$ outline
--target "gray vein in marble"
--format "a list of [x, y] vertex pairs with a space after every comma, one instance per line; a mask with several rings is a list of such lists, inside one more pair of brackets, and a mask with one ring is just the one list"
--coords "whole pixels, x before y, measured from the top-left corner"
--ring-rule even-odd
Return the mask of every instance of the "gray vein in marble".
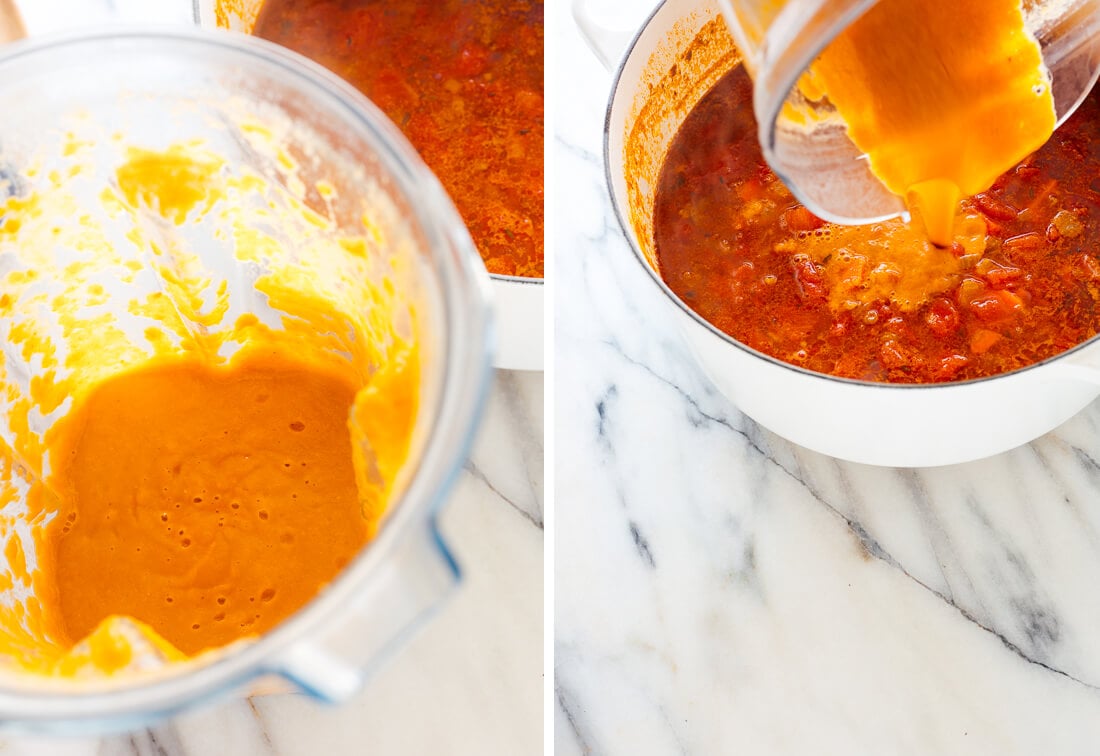
[[[496, 378], [499, 394], [508, 409], [509, 416], [518, 419], [519, 432], [518, 437], [527, 442], [521, 446], [521, 453], [523, 457], [527, 474], [525, 478], [530, 496], [535, 508], [534, 518], [538, 520], [540, 527], [543, 521], [544, 427], [542, 422], [536, 422], [529, 411], [530, 405], [523, 392], [523, 385], [530, 383], [537, 383], [539, 387], [536, 400], [541, 407], [544, 398], [542, 388], [544, 384], [542, 375], [534, 376], [522, 373], [507, 371], [498, 371]], [[534, 429], [534, 434], [527, 431]]]
[[481, 483], [492, 493], [501, 500], [507, 504], [524, 518], [540, 530], [544, 527], [541, 517], [537, 517], [498, 490], [474, 462], [468, 460], [464, 467], [467, 472], [475, 479]]
[[[1100, 692], [1100, 687], [1083, 680], [1033, 657], [1030, 653], [1012, 641], [1003, 633], [979, 620], [972, 612], [959, 605], [947, 594], [929, 585], [909, 572], [887, 552], [878, 543], [859, 522], [850, 518], [823, 498], [812, 487], [804, 486], [813, 498], [846, 523], [848, 527], [858, 540], [861, 547], [871, 556], [899, 570], [902, 574], [952, 607], [966, 620], [998, 639], [1005, 648], [1022, 660], [1079, 684], [1093, 691]], [[801, 484], [806, 485], [780, 464], [780, 469]], [[1019, 609], [1019, 604], [1013, 603]]]
[[[695, 398], [674, 382], [624, 352], [614, 340], [603, 340], [604, 345], [615, 351], [626, 361], [640, 368], [678, 393], [699, 418], [687, 417], [693, 427], [700, 427], [707, 422], [713, 422], [742, 438], [748, 447], [800, 485], [819, 503], [844, 522], [866, 554], [896, 569], [906, 577], [954, 608], [963, 618], [998, 639], [1004, 647], [1022, 660], [1077, 683], [1091, 690], [1100, 692], [1100, 687], [1034, 657], [1042, 651], [1037, 644], [1042, 638], [1057, 639], [1057, 628], [1051, 629], [1050, 623], [1054, 621], [1050, 613], [1027, 604], [1018, 597], [1013, 599], [1013, 607], [1026, 618], [1023, 627], [1026, 636], [1034, 641], [1032, 648], [1026, 649], [989, 624], [982, 621], [971, 611], [956, 603], [949, 593], [935, 588], [912, 574], [885, 549], [858, 520], [848, 516], [828, 501], [819, 490], [808, 482], [805, 476], [783, 464], [749, 436], [747, 431], [737, 427], [728, 419], [706, 412]], [[1025, 564], [1017, 553], [1009, 547], [1002, 536], [996, 540], [1005, 551], [1006, 559], [1018, 566]], [[976, 504], [970, 501], [973, 510], [983, 521], [989, 531], [996, 534], [996, 529]], [[742, 416], [744, 421], [756, 425], [749, 418]], [[1100, 464], [1093, 462], [1096, 469], [1100, 473]]]
[[611, 384], [601, 396], [596, 405], [596, 411], [598, 416], [597, 433], [597, 441], [606, 448], [610, 448], [610, 441], [608, 435], [608, 402], [618, 397], [618, 389], [615, 384]]
[[[999, 581], [1008, 591], [1014, 585], [1021, 585], [1025, 588], [1009, 598], [1009, 604], [1014, 610], [1014, 614], [1021, 622], [1020, 629], [1028, 643], [1027, 654], [1030, 658], [1041, 654], [1048, 655], [1050, 647], [1060, 641], [1061, 633], [1053, 608], [1044, 608], [1039, 605], [1035, 588], [1036, 578], [1023, 554], [1011, 544], [1011, 538], [1005, 535], [988, 516], [973, 495], [968, 495], [963, 498], [964, 505], [981, 523], [984, 529], [993, 537], [992, 542], [1002, 551], [998, 558], [989, 560], [988, 569], [995, 574], [1005, 576]], [[950, 602], [958, 607], [958, 603]]]
[[1100, 462], [1093, 458], [1088, 452], [1081, 448], [1073, 445], [1071, 449], [1084, 468], [1091, 479], [1100, 487]]
[[[649, 568], [654, 569], [656, 565], [652, 551], [648, 541], [640, 531], [637, 523], [630, 519], [629, 524], [629, 528], [632, 540], [638, 553], [642, 560]], [[623, 504], [626, 505], [624, 500]]]
[[[556, 136], [554, 140], [556, 144], [583, 161], [600, 167], [601, 171], [604, 165], [602, 153], [597, 153], [583, 147], [575, 143], [563, 140], [561, 137]], [[606, 187], [602, 184], [602, 175], [600, 187], [606, 196]]]
[[[944, 593], [950, 603], [956, 604], [955, 592], [951, 584], [951, 580], [945, 568], [945, 560], [951, 558], [952, 552], [947, 535], [941, 523], [932, 510], [927, 492], [919, 477], [913, 471], [907, 470], [899, 473], [908, 486], [914, 503], [924, 525], [928, 542], [934, 554], [944, 586]], [[972, 583], [964, 570], [958, 569], [957, 573], [967, 580], [971, 593], [976, 594]], [[843, 466], [838, 462], [838, 467], [843, 471]]]
[[668, 714], [664, 706], [657, 705], [657, 710], [660, 714], [664, 722], [668, 732], [674, 741], [681, 756], [689, 756], [690, 750], [681, 737], [678, 726], [673, 723]]
[[[1027, 447], [1030, 451], [1039, 461], [1039, 465], [1053, 485], [1057, 486], [1061, 498], [1063, 502], [1075, 516], [1081, 529], [1087, 532], [1092, 542], [1100, 547], [1100, 536], [1093, 524], [1079, 505], [1076, 497], [1072, 497], [1062, 481], [1055, 476], [1051, 458], [1044, 452], [1039, 444], [1033, 444]], [[1078, 461], [1082, 463], [1082, 467], [1088, 476], [1100, 490], [1100, 469], [1088, 453], [1079, 447], [1052, 437], [1052, 441], [1056, 441], [1066, 446]], [[1090, 421], [1090, 426], [1095, 426]]]
[[[172, 725], [162, 725], [158, 727], [132, 733], [125, 737], [125, 742], [121, 737], [113, 744], [122, 747], [122, 751], [128, 751], [138, 756], [183, 756], [186, 752], [178, 732]], [[114, 748], [104, 748], [102, 752], [110, 753], [114, 752]], [[122, 745], [124, 741], [130, 748]]]
[[[568, 692], [560, 681], [560, 674], [555, 672], [555, 694], [557, 705], [560, 711], [564, 714], [571, 734], [581, 752], [586, 754], [599, 752], [599, 749], [594, 748], [589, 742], [578, 723], [578, 717], [577, 706]], [[556, 742], [561, 732], [555, 732], [555, 740]], [[559, 747], [564, 744], [555, 742]]]

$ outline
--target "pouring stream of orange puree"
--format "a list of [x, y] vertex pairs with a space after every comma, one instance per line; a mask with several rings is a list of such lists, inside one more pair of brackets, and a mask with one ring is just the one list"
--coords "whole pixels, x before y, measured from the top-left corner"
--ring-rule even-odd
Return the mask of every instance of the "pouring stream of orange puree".
[[930, 240], [941, 247], [950, 244], [958, 199], [986, 190], [996, 178], [1047, 141], [1056, 123], [1052, 94], [1037, 42], [1026, 29], [1019, 0], [971, 0], [967, 2], [929, 2], [925, 0], [881, 0], [833, 41], [799, 84], [812, 99], [824, 92], [846, 123], [850, 139], [868, 155], [873, 173], [922, 218]]

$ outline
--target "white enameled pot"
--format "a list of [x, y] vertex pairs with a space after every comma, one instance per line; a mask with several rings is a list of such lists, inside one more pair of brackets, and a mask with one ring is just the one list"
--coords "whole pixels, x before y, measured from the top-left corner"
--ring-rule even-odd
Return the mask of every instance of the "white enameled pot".
[[[808, 448], [843, 459], [885, 466], [930, 466], [957, 463], [989, 456], [1022, 445], [1057, 427], [1100, 395], [1100, 342], [1095, 338], [1050, 360], [1020, 370], [985, 379], [934, 385], [884, 384], [837, 378], [804, 370], [748, 348], [707, 323], [674, 295], [656, 271], [652, 233], [652, 212], [657, 175], [671, 139], [692, 108], [720, 76], [738, 63], [715, 0], [663, 0], [620, 55], [614, 48], [616, 37], [595, 25], [585, 12], [584, 0], [576, 0], [573, 14], [590, 45], [603, 62], [618, 61], [605, 121], [605, 166], [614, 208], [639, 263], [647, 269], [662, 309], [658, 316], [674, 319], [711, 381], [747, 415], [779, 435]], [[707, 31], [710, 43], [688, 49], [702, 31]]]
[[[544, 342], [543, 329], [545, 288], [543, 279], [490, 274], [490, 283], [496, 314], [496, 349], [494, 367], [506, 369], [541, 371], [544, 365]], [[250, 33], [264, 0], [194, 0], [196, 20], [202, 27], [221, 28]]]

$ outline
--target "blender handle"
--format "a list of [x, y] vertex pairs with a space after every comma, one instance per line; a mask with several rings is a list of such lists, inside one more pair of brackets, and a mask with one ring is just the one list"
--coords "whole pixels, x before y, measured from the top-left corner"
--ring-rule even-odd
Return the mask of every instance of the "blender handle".
[[594, 20], [589, 10], [589, 0], [574, 0], [572, 4], [572, 16], [582, 37], [595, 56], [608, 72], [614, 70], [616, 64], [627, 50], [636, 30], [617, 30], [606, 28]]
[[361, 590], [340, 620], [288, 648], [274, 663], [273, 670], [304, 692], [331, 704], [345, 701], [357, 692], [378, 663], [437, 609], [458, 583], [459, 569], [433, 522], [411, 527], [379, 562], [380, 574]]
[[0, 0], [0, 44], [20, 39], [26, 36], [26, 31], [24, 23], [14, 0]]

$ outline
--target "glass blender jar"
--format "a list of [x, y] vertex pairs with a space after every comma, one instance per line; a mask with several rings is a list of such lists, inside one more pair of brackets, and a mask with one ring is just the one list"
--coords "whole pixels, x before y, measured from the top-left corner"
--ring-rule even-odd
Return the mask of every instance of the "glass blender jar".
[[[229, 166], [265, 177], [344, 233], [362, 233], [365, 214], [371, 216], [372, 240], [384, 240], [372, 258], [325, 261], [334, 276], [326, 285], [355, 311], [358, 286], [384, 293], [383, 306], [365, 300], [356, 316], [386, 333], [397, 332], [419, 350], [418, 407], [407, 456], [396, 475], [378, 533], [318, 596], [268, 633], [141, 674], [64, 679], [22, 672], [12, 659], [0, 659], [0, 721], [8, 730], [64, 732], [132, 728], [214, 697], [293, 688], [327, 701], [344, 700], [359, 688], [373, 663], [437, 607], [458, 581], [458, 570], [436, 529], [435, 517], [468, 452], [492, 374], [492, 322], [486, 273], [460, 218], [441, 187], [394, 126], [361, 95], [333, 75], [280, 47], [238, 35], [184, 29], [108, 31], [14, 43], [0, 52], [0, 103], [12, 117], [0, 132], [0, 198], [30, 195], [58, 176], [41, 157], [63, 155], [73, 144], [95, 156], [119, 142], [153, 148], [198, 141], [215, 146]], [[275, 328], [294, 313], [278, 312], [254, 287], [272, 261], [237, 258], [223, 229], [198, 225], [179, 230], [179, 242], [198, 250], [196, 266], [228, 296], [231, 315], [249, 315]], [[164, 278], [143, 269], [141, 253], [126, 260], [135, 276], [113, 276], [109, 252], [77, 261], [97, 274], [96, 304], [75, 310], [78, 338], [95, 338], [97, 317], [109, 312], [122, 333], [140, 334], [145, 322], [126, 302], [143, 288], [163, 285]], [[43, 375], [43, 355], [15, 344], [11, 315], [0, 315], [0, 348], [8, 392], [0, 402], [0, 466], [29, 477], [43, 474], [19, 447], [11, 429], [14, 407]], [[13, 243], [0, 249], [0, 280], [23, 282], [6, 305], [19, 312], [21, 295], [44, 297], [64, 290], [72, 250], [36, 248], [16, 230]], [[96, 187], [95, 159], [89, 173], [74, 174], [75, 208], [52, 219], [62, 239], [87, 235], [77, 224], [103, 229], [104, 251], [124, 247], [129, 229], [97, 208], [92, 192], [83, 206], [79, 186]], [[25, 486], [7, 489], [0, 527], [5, 540], [20, 539], [26, 553], [34, 523], [26, 522]], [[272, 259], [305, 272], [316, 268], [315, 249], [297, 248], [275, 220], [256, 227], [277, 241]], [[57, 312], [23, 308], [23, 328], [55, 337]], [[103, 352], [95, 372], [123, 369], [144, 356], [140, 348]], [[279, 137], [284, 153], [276, 154], [253, 140], [258, 125]], [[18, 586], [0, 593], [0, 603], [7, 611], [31, 598]], [[53, 416], [33, 411], [30, 431], [47, 429]], [[278, 167], [286, 154], [297, 162], [293, 177]], [[365, 271], [363, 280], [341, 280], [341, 271]]]
[[[890, 0], [718, 0], [754, 83], [753, 103], [764, 158], [800, 202], [821, 219], [842, 224], [864, 224], [901, 216], [907, 213], [903, 199], [887, 189], [871, 171], [866, 155], [851, 142], [842, 123], [838, 123], [827, 100], [812, 101], [802, 96], [797, 85], [804, 72], [842, 31], [876, 3]], [[1023, 0], [1025, 27], [1039, 42], [1044, 65], [1049, 72], [1058, 125], [1071, 115], [1093, 86], [1100, 71], [1100, 3], [1096, 0]], [[814, 113], [809, 126], [792, 123], [783, 113], [785, 106]]]

